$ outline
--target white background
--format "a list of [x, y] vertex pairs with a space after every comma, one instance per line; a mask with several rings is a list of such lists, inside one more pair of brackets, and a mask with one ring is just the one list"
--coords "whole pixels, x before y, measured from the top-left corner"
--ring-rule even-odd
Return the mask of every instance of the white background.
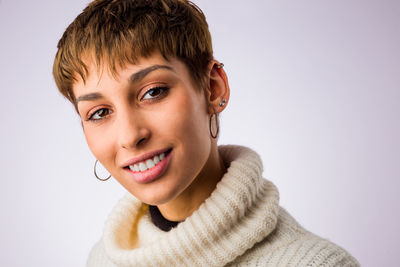
[[[280, 188], [281, 204], [307, 229], [344, 247], [365, 266], [399, 266], [400, 212], [400, 181], [400, 2], [386, 0], [230, 1], [203, 1], [196, 1], [207, 16], [214, 43], [215, 57], [225, 63], [231, 86], [231, 100], [221, 119], [222, 129], [220, 142], [246, 145], [259, 152], [264, 162], [264, 175]], [[71, 105], [58, 94], [50, 72], [57, 43], [65, 28], [84, 7], [88, 1], [37, 0], [0, 0], [0, 57], [1, 121], [0, 258], [1, 266], [84, 266], [90, 248], [100, 237], [107, 214], [125, 191], [115, 181], [97, 182], [92, 173], [94, 159], [87, 147], [80, 126], [80, 122]]]

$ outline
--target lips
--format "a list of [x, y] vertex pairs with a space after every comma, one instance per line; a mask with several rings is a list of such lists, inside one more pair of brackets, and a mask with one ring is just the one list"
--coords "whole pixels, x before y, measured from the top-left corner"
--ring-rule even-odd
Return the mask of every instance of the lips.
[[151, 153], [146, 153], [138, 157], [132, 159], [126, 163], [124, 168], [128, 173], [136, 182], [141, 183], [148, 183], [157, 179], [165, 172], [168, 166], [171, 156], [172, 148], [149, 152]]
[[155, 158], [153, 157], [162, 153], [166, 153], [171, 151], [173, 149], [171, 148], [165, 148], [163, 149], [156, 150], [149, 152], [145, 153], [139, 156], [132, 158], [121, 165], [125, 168], [127, 168], [131, 165], [133, 165], [149, 159]]
[[153, 157], [146, 160], [141, 161], [134, 164], [129, 165], [130, 170], [136, 172], [142, 172], [152, 168], [158, 164], [160, 163], [160, 161], [164, 160], [165, 156], [167, 152], [163, 152]]

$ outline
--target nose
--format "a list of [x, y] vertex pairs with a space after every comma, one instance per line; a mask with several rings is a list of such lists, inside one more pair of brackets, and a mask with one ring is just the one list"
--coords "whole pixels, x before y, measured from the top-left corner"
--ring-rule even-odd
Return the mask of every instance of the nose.
[[117, 128], [119, 139], [120, 147], [127, 149], [138, 148], [136, 147], [142, 146], [150, 139], [151, 133], [147, 126], [146, 121], [140, 114], [134, 114], [130, 112], [125, 113], [121, 115], [118, 119], [118, 123]]

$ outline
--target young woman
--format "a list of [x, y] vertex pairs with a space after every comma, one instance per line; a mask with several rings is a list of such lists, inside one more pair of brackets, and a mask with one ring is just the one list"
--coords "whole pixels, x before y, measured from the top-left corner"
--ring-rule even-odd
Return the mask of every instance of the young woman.
[[211, 39], [204, 15], [193, 3], [183, 0], [96, 0], [91, 3], [66, 30], [59, 43], [53, 73], [60, 92], [74, 105], [82, 120], [82, 125], [88, 145], [96, 158], [95, 173], [97, 178], [104, 180], [110, 177], [99, 177], [96, 171], [97, 164], [102, 164], [119, 183], [129, 192], [116, 206], [107, 221], [102, 239], [93, 247], [88, 260], [88, 266], [358, 266], [357, 261], [342, 248], [305, 230], [279, 205], [279, 195], [275, 186], [269, 181], [262, 178], [262, 162], [256, 152], [242, 146], [216, 146], [219, 130], [218, 115], [228, 105], [230, 92], [227, 77], [222, 64], [213, 58]]

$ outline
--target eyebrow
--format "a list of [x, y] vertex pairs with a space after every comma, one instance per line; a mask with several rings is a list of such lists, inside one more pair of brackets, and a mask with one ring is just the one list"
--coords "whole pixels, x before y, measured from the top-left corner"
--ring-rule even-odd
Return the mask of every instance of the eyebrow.
[[94, 93], [91, 93], [83, 95], [78, 97], [75, 102], [76, 104], [80, 101], [87, 101], [99, 99], [103, 97], [104, 96], [100, 93], [96, 93], [98, 92]]
[[139, 71], [135, 73], [130, 76], [130, 81], [134, 83], [139, 81], [142, 79], [151, 72], [156, 70], [159, 69], [165, 69], [175, 72], [173, 68], [167, 65], [153, 65], [151, 66], [146, 68]]
[[[151, 72], [156, 70], [159, 69], [166, 69], [175, 72], [173, 68], [167, 65], [153, 65], [149, 67], [148, 67], [137, 72], [133, 74], [129, 77], [129, 81], [133, 83], [137, 82], [141, 80], [147, 75]], [[101, 93], [94, 92], [96, 93], [91, 93], [80, 96], [76, 99], [75, 104], [78, 104], [78, 102], [83, 101], [87, 101], [96, 100], [104, 97]]]

